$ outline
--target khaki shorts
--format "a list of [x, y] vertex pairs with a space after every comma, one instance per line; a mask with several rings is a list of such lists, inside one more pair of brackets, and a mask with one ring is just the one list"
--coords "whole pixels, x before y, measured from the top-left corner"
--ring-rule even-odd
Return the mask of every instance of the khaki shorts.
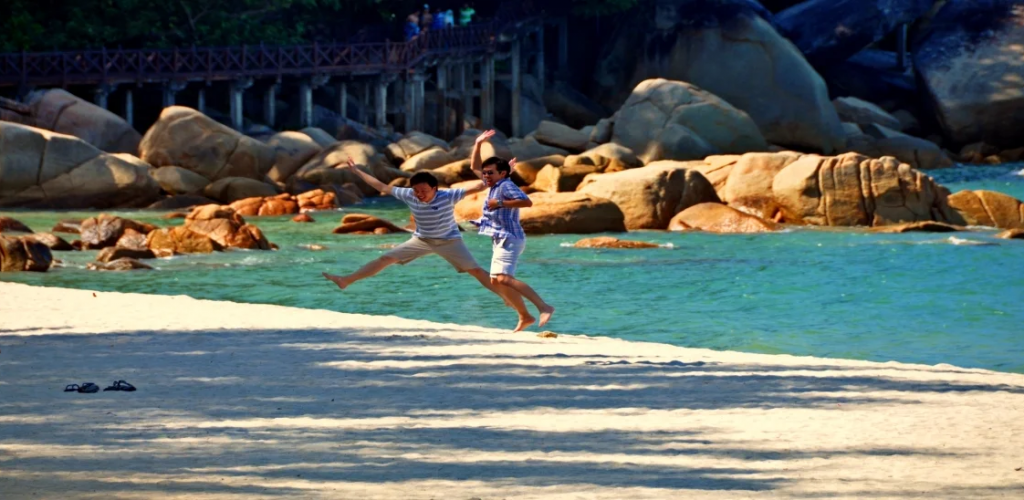
[[480, 267], [461, 238], [453, 239], [433, 239], [414, 237], [387, 252], [383, 256], [395, 259], [401, 264], [406, 264], [420, 257], [432, 254], [437, 254], [446, 260], [460, 272], [466, 272]]

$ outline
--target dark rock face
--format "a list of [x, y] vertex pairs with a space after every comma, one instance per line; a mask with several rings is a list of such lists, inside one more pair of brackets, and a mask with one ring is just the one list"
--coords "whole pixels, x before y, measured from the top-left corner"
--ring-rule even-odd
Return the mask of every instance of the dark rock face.
[[743, 0], [660, 0], [653, 8], [641, 6], [623, 17], [600, 57], [593, 79], [593, 94], [601, 104], [611, 109], [619, 108], [639, 82], [653, 78], [662, 78], [690, 83], [721, 98], [750, 115], [769, 142], [798, 149], [828, 153], [841, 149], [845, 144], [841, 126], [832, 106], [823, 80], [793, 45], [774, 29], [770, 13], [756, 2]]
[[1024, 77], [1024, 62], [1017, 48], [1024, 43], [1024, 3], [1019, 0], [950, 0], [937, 14], [914, 54], [915, 69], [927, 95], [927, 104], [949, 140], [959, 145], [980, 142], [1005, 147], [1019, 147], [1022, 137], [1020, 131], [1024, 125], [1024, 95], [1019, 91]]
[[805, 55], [812, 64], [821, 65], [840, 62], [852, 56], [869, 45], [882, 39], [901, 24], [912, 22], [927, 12], [934, 0], [808, 0], [778, 13], [775, 18], [781, 30]]

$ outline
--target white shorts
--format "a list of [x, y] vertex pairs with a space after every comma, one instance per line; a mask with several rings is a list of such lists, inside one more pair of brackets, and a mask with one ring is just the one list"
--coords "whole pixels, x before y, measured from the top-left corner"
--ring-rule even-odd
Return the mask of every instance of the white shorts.
[[496, 277], [500, 275], [514, 276], [516, 269], [519, 257], [525, 249], [526, 242], [522, 239], [512, 238], [492, 238], [492, 258], [490, 272], [490, 277]]

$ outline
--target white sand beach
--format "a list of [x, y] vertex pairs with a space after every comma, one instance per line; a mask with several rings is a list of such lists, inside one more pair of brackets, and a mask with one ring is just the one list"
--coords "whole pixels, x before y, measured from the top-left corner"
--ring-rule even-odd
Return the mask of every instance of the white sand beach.
[[[196, 300], [192, 298], [99, 292], [0, 283], [0, 498], [325, 498], [366, 499], [927, 498], [1024, 498], [1024, 375], [958, 368], [713, 351], [572, 335], [542, 340], [535, 331], [513, 334], [491, 329], [317, 310]], [[105, 387], [118, 378], [134, 383], [138, 392], [63, 393], [64, 385], [91, 381]]]

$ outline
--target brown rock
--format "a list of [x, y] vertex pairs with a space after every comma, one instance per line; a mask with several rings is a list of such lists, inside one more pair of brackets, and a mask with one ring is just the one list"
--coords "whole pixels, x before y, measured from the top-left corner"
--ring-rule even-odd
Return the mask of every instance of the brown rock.
[[709, 181], [695, 169], [687, 168], [688, 164], [670, 161], [654, 162], [645, 167], [588, 177], [579, 186], [578, 191], [596, 197], [610, 200], [616, 204], [625, 216], [626, 229], [665, 229], [675, 214], [698, 203], [720, 201]]
[[213, 204], [195, 207], [186, 218], [186, 222], [197, 221], [206, 221], [218, 219], [229, 219], [240, 226], [245, 223], [244, 219], [234, 210], [229, 206], [225, 206]]
[[153, 251], [148, 249], [142, 250], [136, 250], [124, 248], [109, 247], [100, 251], [96, 257], [96, 261], [106, 263], [123, 258], [140, 259], [151, 259], [156, 257]]
[[101, 214], [97, 217], [84, 220], [80, 229], [81, 238], [87, 249], [99, 249], [114, 246], [120, 238], [124, 235], [126, 230], [131, 229], [146, 235], [157, 228], [155, 226], [107, 214]]
[[82, 221], [78, 220], [61, 220], [50, 230], [53, 232], [57, 232], [75, 234], [79, 234]]
[[0, 216], [0, 233], [22, 232], [27, 233], [33, 233], [33, 231], [21, 222], [12, 218]]
[[165, 166], [155, 169], [152, 174], [163, 190], [172, 195], [190, 195], [201, 194], [206, 187], [211, 183], [210, 180], [190, 170], [174, 166]]
[[335, 234], [347, 234], [367, 232], [371, 232], [375, 234], [389, 234], [387, 233], [375, 233], [379, 229], [383, 229], [389, 232], [398, 233], [406, 233], [410, 231], [399, 227], [388, 221], [366, 214], [349, 214], [343, 217], [340, 225], [332, 231]]
[[236, 213], [244, 217], [249, 216], [256, 216], [259, 212], [264, 203], [265, 198], [261, 197], [250, 197], [252, 198], [247, 198], [233, 202], [229, 205]]
[[440, 148], [432, 148], [415, 155], [407, 159], [401, 166], [401, 170], [408, 172], [417, 172], [425, 170], [433, 170], [461, 160], [444, 149]]
[[30, 238], [47, 246], [52, 251], [74, 251], [75, 249], [72, 245], [65, 240], [51, 233], [37, 233], [23, 238]]
[[25, 250], [26, 260], [24, 270], [31, 272], [47, 272], [53, 263], [52, 254], [48, 246], [30, 237], [22, 237], [21, 242]]
[[772, 186], [775, 176], [787, 166], [801, 157], [801, 153], [787, 152], [778, 153], [751, 153], [740, 156], [733, 165], [722, 188], [718, 193], [723, 202], [734, 208], [769, 220], [778, 212], [779, 208], [772, 195]]
[[20, 272], [24, 271], [28, 260], [24, 245], [19, 238], [4, 236], [0, 235], [0, 272]]
[[626, 249], [635, 249], [658, 248], [659, 244], [637, 241], [621, 240], [617, 238], [604, 236], [606, 237], [597, 237], [584, 239], [580, 240], [574, 244], [574, 248], [603, 248]]
[[294, 222], [307, 223], [311, 223], [315, 222], [314, 218], [309, 215], [305, 213], [300, 213], [302, 214], [297, 215], [291, 219]]
[[549, 331], [543, 331], [545, 332], [540, 332], [537, 336], [537, 337], [542, 338], [557, 338], [557, 334]]
[[[320, 152], [304, 164], [289, 180], [289, 187], [300, 181], [318, 186], [341, 185], [354, 182], [365, 196], [374, 196], [379, 194], [354, 173], [347, 168], [348, 160], [352, 160], [356, 166], [386, 184], [397, 178], [411, 177], [411, 173], [394, 168], [383, 154], [378, 153], [373, 146], [355, 141], [340, 141]], [[297, 189], [292, 192], [304, 191], [304, 189]]]
[[537, 141], [543, 144], [565, 149], [565, 150], [581, 152], [587, 149], [587, 145], [589, 142], [589, 135], [573, 128], [562, 124], [545, 120], [540, 123], [535, 134]]
[[672, 218], [668, 228], [671, 231], [699, 230], [716, 233], [752, 233], [769, 232], [775, 230], [775, 223], [747, 214], [723, 204], [717, 203], [702, 203], [688, 208]]
[[183, 212], [172, 212], [160, 217], [165, 220], [180, 219], [185, 219], [188, 214]]
[[[337, 196], [332, 192], [327, 192], [321, 189], [317, 189], [296, 195], [296, 199], [300, 211], [332, 210], [338, 207]], [[361, 194], [358, 189], [354, 189], [355, 193], [360, 195], [361, 201]]]
[[[520, 222], [526, 234], [585, 234], [601, 232], [625, 232], [624, 217], [622, 211], [611, 201], [578, 192], [560, 193], [537, 192], [528, 196], [535, 203], [531, 208], [520, 209]], [[483, 200], [487, 196], [484, 191], [466, 197], [455, 206], [456, 220], [463, 221], [481, 218]]]
[[872, 228], [872, 232], [885, 233], [901, 233], [918, 232], [939, 233], [963, 231], [965, 228], [955, 225], [932, 221], [920, 221], [918, 222], [906, 223], [888, 226], [884, 226]]
[[588, 150], [582, 154], [565, 157], [564, 166], [590, 165], [598, 167], [600, 172], [609, 173], [644, 166], [633, 151], [623, 146], [610, 142]]
[[118, 239], [115, 247], [128, 250], [143, 251], [148, 250], [146, 243], [146, 239], [147, 235], [133, 229], [126, 229], [122, 237]]
[[1002, 229], [1024, 229], [1024, 205], [1021, 201], [1002, 193], [984, 190], [964, 190], [951, 195], [948, 200], [950, 206], [962, 215], [967, 224], [972, 225], [995, 227]]
[[147, 236], [147, 247], [158, 257], [168, 257], [178, 254], [207, 253], [219, 251], [224, 247], [207, 237], [183, 227], [178, 227], [161, 229], [154, 231]]
[[929, 177], [890, 157], [872, 159], [853, 152], [833, 157], [804, 156], [782, 169], [773, 179], [772, 194], [787, 222], [831, 226], [877, 226], [928, 220], [957, 223], [960, 219], [947, 203], [947, 191]]
[[257, 215], [260, 216], [276, 216], [294, 214], [299, 212], [299, 206], [297, 202], [293, 200], [271, 199], [266, 199], [260, 208]]
[[135, 259], [127, 258], [123, 258], [108, 262], [93, 262], [87, 264], [87, 269], [94, 271], [119, 271], [142, 270], [149, 270], [153, 269], [152, 267]]
[[1024, 229], [1011, 229], [1000, 232], [996, 236], [997, 238], [1006, 239], [1024, 239]]
[[545, 167], [538, 173], [534, 182], [531, 186], [538, 191], [551, 192], [568, 192], [575, 191], [580, 184], [587, 175], [601, 172], [601, 167], [583, 164], [578, 164], [572, 166], [564, 165], [560, 167], [549, 165]]

